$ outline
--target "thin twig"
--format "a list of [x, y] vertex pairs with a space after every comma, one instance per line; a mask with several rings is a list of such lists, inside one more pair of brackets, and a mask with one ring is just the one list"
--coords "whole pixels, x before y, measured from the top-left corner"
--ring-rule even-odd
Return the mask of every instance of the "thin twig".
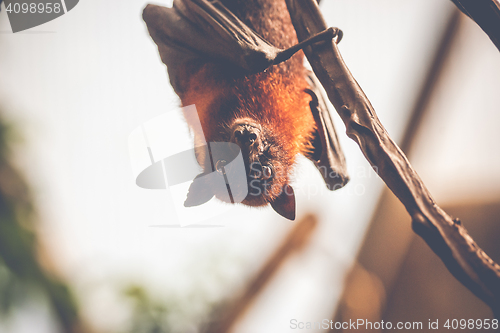
[[452, 0], [453, 3], [463, 12], [476, 22], [490, 38], [497, 48], [500, 50], [500, 4], [499, 0]]
[[[420, 178], [411, 166], [405, 155], [390, 137], [382, 125], [368, 99], [344, 63], [336, 43], [327, 42], [313, 45], [304, 50], [315, 73], [327, 92], [329, 98], [345, 124], [347, 135], [357, 142], [370, 164], [378, 170], [379, 175], [391, 190], [405, 206], [412, 218], [413, 230], [423, 238], [431, 248], [442, 260], [452, 274], [463, 284], [492, 308], [496, 316], [500, 318], [500, 266], [491, 260], [469, 235], [458, 219], [454, 220], [440, 208], [436, 204]], [[299, 39], [303, 40], [312, 35], [327, 28], [316, 2], [312, 0], [286, 0], [291, 17]]]

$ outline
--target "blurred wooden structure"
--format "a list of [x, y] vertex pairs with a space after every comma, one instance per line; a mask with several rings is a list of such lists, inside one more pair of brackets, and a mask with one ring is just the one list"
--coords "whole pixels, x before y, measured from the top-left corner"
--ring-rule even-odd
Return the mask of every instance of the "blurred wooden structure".
[[[492, 319], [493, 314], [490, 308], [454, 278], [421, 238], [417, 237], [404, 221], [408, 221], [408, 215], [404, 207], [393, 193], [386, 188], [381, 196], [355, 264], [347, 276], [343, 294], [333, 317], [334, 321], [347, 321], [361, 318], [372, 322], [389, 321], [394, 323], [400, 321], [423, 322], [423, 332], [434, 331], [427, 328], [428, 320], [444, 322], [448, 319]], [[411, 155], [412, 145], [441, 76], [447, 59], [460, 31], [461, 23], [466, 17], [455, 13], [450, 19], [434, 58], [433, 64], [430, 68], [420, 94], [416, 101], [401, 147], [406, 154]], [[459, 216], [473, 238], [489, 255], [495, 261], [500, 261], [500, 245], [497, 240], [500, 230], [500, 202], [493, 198], [491, 202], [446, 205], [442, 208], [453, 216]], [[479, 329], [466, 329], [465, 332], [475, 332]], [[342, 330], [332, 330], [338, 332]]]
[[318, 223], [316, 216], [309, 214], [304, 217], [297, 223], [283, 240], [281, 244], [271, 256], [267, 260], [253, 278], [249, 282], [241, 294], [223, 306], [215, 312], [215, 317], [203, 332], [206, 333], [222, 333], [231, 332], [237, 322], [246, 314], [247, 310], [251, 307], [253, 302], [276, 274], [287, 260], [294, 254], [303, 250], [310, 241]]

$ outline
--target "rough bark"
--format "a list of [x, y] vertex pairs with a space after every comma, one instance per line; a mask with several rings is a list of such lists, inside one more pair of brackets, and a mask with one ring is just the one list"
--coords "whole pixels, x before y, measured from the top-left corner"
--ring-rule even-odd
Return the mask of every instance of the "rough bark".
[[[345, 124], [347, 135], [359, 145], [364, 155], [390, 189], [405, 206], [412, 219], [413, 230], [422, 237], [431, 248], [442, 260], [450, 272], [463, 284], [493, 309], [496, 317], [500, 317], [500, 268], [474, 241], [458, 219], [453, 219], [436, 204], [420, 178], [410, 164], [405, 155], [390, 137], [378, 118], [373, 107], [345, 64], [335, 42], [325, 42], [312, 45], [304, 50], [307, 57], [315, 73], [327, 92], [329, 98]], [[299, 39], [302, 40], [327, 28], [316, 2], [312, 0], [286, 0], [288, 8]]]

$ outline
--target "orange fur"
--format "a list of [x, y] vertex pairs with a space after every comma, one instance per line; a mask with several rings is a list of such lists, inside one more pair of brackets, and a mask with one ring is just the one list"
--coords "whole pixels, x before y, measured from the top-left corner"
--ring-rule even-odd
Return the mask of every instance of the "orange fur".
[[[278, 161], [273, 164], [277, 175], [273, 180], [276, 190], [271, 190], [267, 198], [250, 198], [242, 203], [254, 206], [264, 205], [276, 198], [284, 185], [289, 183], [289, 175], [299, 153], [305, 154], [311, 150], [311, 143], [315, 127], [315, 122], [309, 106], [312, 97], [304, 91], [308, 86], [305, 78], [306, 74], [303, 64], [303, 53], [299, 52], [286, 62], [269, 68], [264, 72], [248, 76], [239, 75], [226, 64], [211, 62], [202, 63], [198, 61], [184, 71], [192, 73], [185, 84], [186, 88], [180, 97], [183, 105], [196, 105], [206, 142], [229, 141], [227, 130], [236, 119], [246, 118], [266, 128], [271, 135], [274, 143], [272, 152]], [[239, 0], [225, 0], [227, 6], [231, 6], [243, 21], [276, 46], [284, 48], [295, 44], [297, 40], [283, 0], [253, 0], [246, 2]], [[257, 5], [267, 6], [267, 10], [259, 10]], [[195, 137], [202, 134], [195, 132]], [[187, 119], [188, 123], [193, 120]]]

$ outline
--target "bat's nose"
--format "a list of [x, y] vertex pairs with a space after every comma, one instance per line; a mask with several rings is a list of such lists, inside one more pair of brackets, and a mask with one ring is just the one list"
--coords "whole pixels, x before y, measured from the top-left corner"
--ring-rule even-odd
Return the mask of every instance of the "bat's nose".
[[250, 126], [240, 126], [234, 131], [233, 135], [236, 142], [243, 146], [248, 146], [254, 143], [257, 139], [259, 134], [258, 129], [254, 128]]

